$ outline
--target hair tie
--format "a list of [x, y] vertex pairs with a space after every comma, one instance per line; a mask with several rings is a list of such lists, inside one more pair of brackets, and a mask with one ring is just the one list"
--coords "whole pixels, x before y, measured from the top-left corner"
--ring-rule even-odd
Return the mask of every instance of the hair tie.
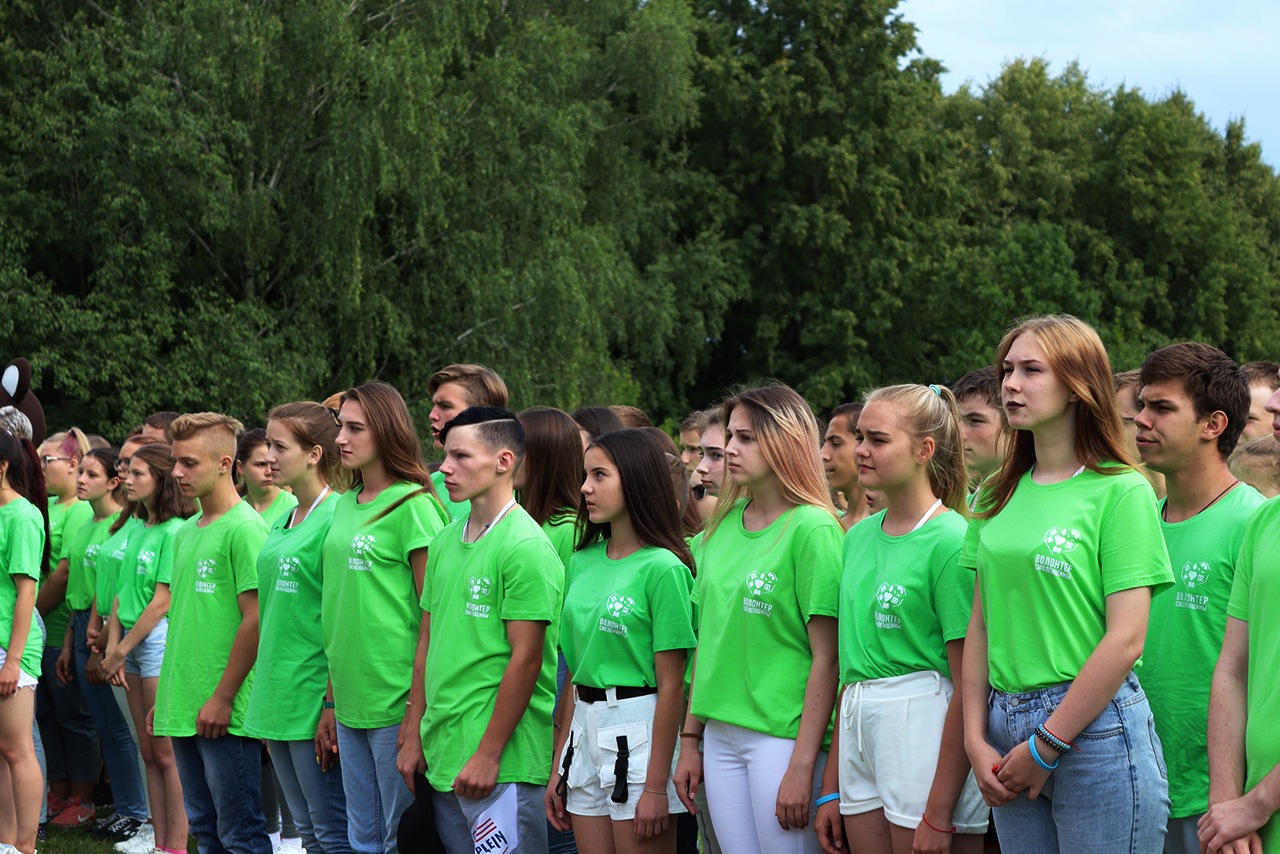
[[931, 384], [927, 387], [939, 397], [941, 397], [941, 391], [938, 385], [934, 384]]

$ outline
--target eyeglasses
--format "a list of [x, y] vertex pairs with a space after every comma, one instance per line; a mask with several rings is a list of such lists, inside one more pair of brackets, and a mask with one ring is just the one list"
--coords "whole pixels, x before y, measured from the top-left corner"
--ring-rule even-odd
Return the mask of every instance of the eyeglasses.
[[46, 456], [42, 456], [41, 459], [43, 467], [47, 467], [49, 463], [56, 461], [73, 461], [73, 458]]
[[117, 473], [126, 473], [131, 458], [118, 458], [115, 466]]
[[326, 408], [333, 418], [336, 426], [341, 426], [340, 417], [340, 410], [335, 408]]

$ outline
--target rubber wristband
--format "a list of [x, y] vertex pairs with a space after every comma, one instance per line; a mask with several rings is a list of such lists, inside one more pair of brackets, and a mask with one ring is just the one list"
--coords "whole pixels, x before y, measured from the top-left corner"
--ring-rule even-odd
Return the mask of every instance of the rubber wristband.
[[1029, 748], [1034, 761], [1042, 768], [1049, 771], [1055, 770], [1058, 766], [1058, 760], [1052, 765], [1048, 765], [1039, 755], [1035, 743], [1034, 735], [1028, 742]]
[[947, 834], [953, 834], [957, 832], [957, 830], [954, 826], [949, 830], [942, 830], [931, 824], [926, 817], [922, 815], [922, 819], [926, 825], [936, 832]]
[[840, 799], [840, 794], [837, 792], [823, 796], [817, 799], [815, 806], [820, 806], [826, 803]]
[[[1047, 727], [1042, 724], [1038, 729], [1049, 735], [1053, 739], [1069, 748], [1073, 748], [1079, 752], [1083, 752], [1078, 746], [1071, 742], [1061, 739], [1048, 730]], [[1067, 752], [1065, 748], [1063, 752]]]
[[702, 741], [704, 737], [703, 734], [684, 731], [679, 733], [679, 738], [693, 738], [699, 741]]

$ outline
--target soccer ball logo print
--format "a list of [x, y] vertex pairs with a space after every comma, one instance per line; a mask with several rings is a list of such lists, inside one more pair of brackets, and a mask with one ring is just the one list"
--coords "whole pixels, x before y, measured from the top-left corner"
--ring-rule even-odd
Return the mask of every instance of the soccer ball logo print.
[[749, 575], [747, 581], [748, 589], [752, 596], [757, 597], [767, 594], [774, 590], [778, 580], [776, 574], [772, 572], [768, 572], [752, 571]]
[[216, 560], [212, 559], [202, 559], [197, 562], [196, 571], [201, 578], [206, 578], [213, 574], [216, 570]]
[[876, 595], [877, 601], [882, 608], [886, 609], [900, 605], [904, 602], [906, 592], [904, 586], [892, 584], [886, 582], [881, 584]]
[[351, 550], [357, 555], [363, 557], [372, 549], [376, 541], [376, 537], [370, 533], [363, 535], [356, 535], [351, 542]]
[[300, 561], [294, 557], [280, 557], [278, 563], [278, 570], [281, 576], [287, 577], [300, 571], [301, 569]]
[[468, 590], [472, 599], [478, 599], [488, 595], [490, 593], [492, 584], [491, 579], [486, 577], [482, 578], [470, 577], [468, 584]]
[[1045, 534], [1044, 541], [1049, 550], [1055, 554], [1062, 554], [1074, 551], [1078, 546], [1082, 536], [1079, 530], [1054, 527]]
[[141, 550], [138, 555], [138, 560], [139, 564], [150, 564], [155, 558], [155, 552], [148, 550]]
[[608, 598], [606, 607], [611, 617], [617, 619], [630, 614], [633, 610], [636, 604], [633, 597], [615, 593]]
[[1206, 583], [1209, 579], [1210, 567], [1206, 562], [1189, 562], [1183, 565], [1181, 576], [1186, 587], [1193, 589], [1199, 585]]

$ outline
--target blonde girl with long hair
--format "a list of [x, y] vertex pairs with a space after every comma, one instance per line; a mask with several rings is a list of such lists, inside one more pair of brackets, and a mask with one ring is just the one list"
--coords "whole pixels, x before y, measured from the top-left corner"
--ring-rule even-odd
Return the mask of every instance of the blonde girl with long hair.
[[977, 570], [977, 590], [966, 640], [963, 682], [965, 743], [979, 785], [993, 812], [1003, 851], [1008, 852], [1161, 852], [1170, 804], [1166, 772], [1149, 705], [1133, 671], [1142, 653], [1152, 595], [1173, 583], [1154, 493], [1127, 450], [1106, 350], [1093, 328], [1071, 316], [1044, 316], [1023, 322], [1003, 337], [995, 358], [1011, 444], [1003, 465], [979, 492], [960, 564]]
[[855, 427], [857, 476], [861, 487], [882, 493], [888, 508], [853, 526], [845, 538], [839, 621], [840, 677], [843, 698], [815, 825], [824, 850], [836, 854], [854, 839], [865, 854], [908, 854], [912, 851], [981, 852], [989, 811], [969, 771], [963, 744], [960, 698], [952, 683], [961, 677], [964, 639], [973, 599], [973, 574], [957, 564], [967, 528], [967, 475], [960, 413], [952, 392], [939, 386], [897, 385], [872, 391]]
[[[682, 731], [675, 788], [687, 808], [696, 813], [695, 795], [705, 780], [709, 814], [722, 850], [742, 854], [818, 852], [817, 836], [807, 829], [823, 773], [837, 677], [837, 620], [841, 529], [818, 454], [822, 436], [810, 407], [787, 386], [769, 385], [737, 393], [725, 401], [727, 478], [715, 516], [693, 545], [698, 568], [693, 600], [700, 609], [700, 638], [693, 669], [690, 706]], [[704, 756], [696, 747], [704, 739]]]

